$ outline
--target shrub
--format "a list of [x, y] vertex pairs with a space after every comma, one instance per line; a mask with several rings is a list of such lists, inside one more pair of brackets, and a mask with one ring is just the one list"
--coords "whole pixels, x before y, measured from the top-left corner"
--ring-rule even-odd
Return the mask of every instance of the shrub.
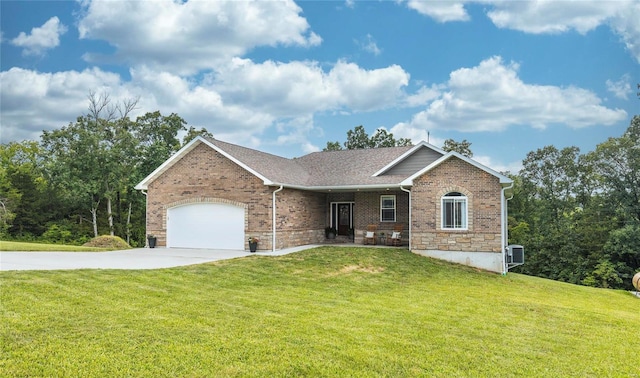
[[42, 236], [43, 240], [51, 243], [64, 244], [69, 244], [72, 240], [72, 232], [59, 225], [54, 223], [49, 226]]
[[110, 249], [116, 250], [129, 249], [133, 248], [128, 244], [121, 238], [117, 236], [103, 235], [92, 239], [88, 242], [82, 245], [89, 247], [94, 247]]

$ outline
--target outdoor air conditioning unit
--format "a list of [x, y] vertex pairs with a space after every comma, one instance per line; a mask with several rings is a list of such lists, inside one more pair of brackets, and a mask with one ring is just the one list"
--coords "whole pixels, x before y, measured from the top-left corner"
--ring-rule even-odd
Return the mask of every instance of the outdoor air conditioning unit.
[[524, 264], [524, 247], [520, 245], [509, 245], [507, 248], [507, 254], [506, 256], [507, 260], [507, 264], [509, 268]]

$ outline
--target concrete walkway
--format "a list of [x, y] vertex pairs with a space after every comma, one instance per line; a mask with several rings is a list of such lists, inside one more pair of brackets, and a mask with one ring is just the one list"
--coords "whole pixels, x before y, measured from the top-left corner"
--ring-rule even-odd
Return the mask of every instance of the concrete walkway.
[[279, 250], [274, 252], [264, 252], [250, 253], [245, 251], [204, 249], [144, 248], [119, 251], [101, 252], [0, 252], [0, 271], [25, 270], [60, 270], [83, 269], [156, 269], [198, 264], [215, 261], [256, 255], [277, 256], [296, 252], [316, 247], [316, 244]]

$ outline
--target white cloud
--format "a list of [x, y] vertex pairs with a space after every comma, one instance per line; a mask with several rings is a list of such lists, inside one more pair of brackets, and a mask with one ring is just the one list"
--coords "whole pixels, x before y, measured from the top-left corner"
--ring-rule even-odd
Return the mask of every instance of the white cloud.
[[640, 1], [634, 0], [599, 1], [559, 1], [547, 0], [545, 1], [492, 1], [493, 9], [487, 12], [488, 17], [500, 28], [507, 28], [535, 34], [546, 33], [560, 33], [574, 30], [581, 34], [585, 34], [601, 25], [607, 25], [617, 34], [633, 56], [640, 62], [640, 24], [638, 20], [640, 13]]
[[3, 88], [0, 92], [2, 136], [2, 141], [30, 139], [37, 139], [43, 130], [53, 130], [66, 125], [87, 112], [87, 96], [91, 90], [97, 93], [109, 93], [112, 98], [131, 98], [136, 96], [127, 96], [127, 90], [123, 86], [118, 75], [102, 71], [96, 68], [85, 70], [81, 72], [73, 71], [54, 73], [42, 73], [15, 67], [0, 73], [0, 80]]
[[467, 21], [471, 19], [464, 7], [465, 1], [434, 1], [414, 0], [410, 0], [406, 3], [408, 7], [417, 11], [422, 14], [430, 17], [439, 22], [462, 21]]
[[369, 34], [367, 34], [366, 38], [362, 41], [358, 43], [363, 50], [373, 54], [373, 55], [377, 56], [381, 54], [382, 50], [378, 47], [376, 42], [374, 38]]
[[[134, 65], [145, 65], [154, 69], [187, 74], [192, 74], [200, 70], [212, 68], [221, 61], [226, 61], [235, 56], [241, 56], [253, 48], [259, 46], [294, 45], [306, 47], [320, 44], [321, 38], [310, 30], [306, 19], [300, 16], [301, 8], [291, 1], [261, 1], [257, 2], [237, 1], [196, 1], [180, 2], [168, 0], [148, 1], [111, 1], [96, 0], [83, 3], [84, 13], [78, 24], [80, 38], [104, 40], [117, 48], [116, 58], [128, 61]], [[88, 54], [85, 58], [91, 62], [104, 58], [100, 56]]]
[[637, 62], [640, 63], [640, 23], [638, 20], [640, 13], [640, 1], [634, 1], [636, 2], [631, 2], [626, 6], [621, 6], [621, 7], [618, 13], [610, 22], [612, 29], [620, 36], [626, 47], [636, 59]]
[[500, 57], [492, 57], [481, 62], [478, 66], [470, 68], [462, 68], [452, 72], [446, 85], [447, 89], [424, 110], [414, 115], [410, 123], [401, 123], [393, 127], [404, 132], [403, 136], [411, 134], [411, 129], [424, 131], [429, 130], [489, 131], [500, 131], [516, 125], [526, 125], [538, 128], [561, 124], [574, 128], [601, 125], [611, 125], [627, 118], [627, 113], [620, 109], [611, 109], [601, 105], [601, 100], [591, 91], [574, 87], [565, 88], [524, 83], [518, 76], [519, 65], [513, 63], [505, 64]]
[[67, 32], [67, 27], [60, 23], [59, 17], [52, 17], [40, 27], [32, 28], [31, 32], [28, 36], [26, 33], [22, 32], [10, 42], [14, 45], [23, 48], [23, 55], [41, 55], [47, 50], [56, 47], [60, 44], [60, 36]]
[[[398, 66], [372, 70], [365, 70], [352, 63], [338, 61], [327, 73], [315, 62], [300, 62], [282, 63], [269, 61], [257, 64], [250, 60], [237, 58], [216, 72], [206, 75], [203, 80], [197, 82], [185, 77], [143, 66], [130, 69], [131, 80], [124, 83], [118, 74], [108, 73], [96, 68], [80, 72], [70, 71], [52, 74], [16, 68], [1, 73], [2, 140], [36, 139], [42, 130], [52, 130], [73, 121], [87, 110], [87, 96], [90, 91], [109, 94], [113, 102], [140, 96], [139, 108], [132, 116], [160, 109], [163, 114], [177, 113], [191, 125], [206, 128], [218, 137], [245, 145], [261, 142], [258, 136], [270, 127], [279, 127], [278, 133], [290, 142], [307, 143], [304, 138], [317, 133], [313, 126], [313, 115], [318, 112], [347, 110], [352, 111], [368, 111], [394, 106], [404, 95], [403, 90], [410, 76]], [[311, 150], [316, 147], [310, 144], [306, 147]], [[248, 135], [254, 136], [250, 143]]]
[[417, 126], [407, 123], [398, 123], [392, 127], [389, 131], [393, 134], [395, 139], [403, 138], [407, 138], [411, 140], [415, 143], [422, 141], [428, 142], [428, 143], [437, 147], [441, 148], [444, 144], [445, 139], [436, 136], [425, 128], [415, 127]]
[[610, 1], [588, 0], [581, 1], [531, 0], [506, 1], [502, 0], [437, 1], [408, 0], [407, 6], [439, 22], [458, 21], [469, 21], [470, 17], [465, 9], [465, 5], [475, 3], [488, 7], [486, 14], [497, 27], [511, 29], [534, 34], [545, 34], [562, 33], [574, 30], [583, 35], [602, 25], [607, 25], [619, 36], [626, 47], [640, 64], [640, 23], [638, 19], [640, 12], [640, 0], [620, 0]]
[[615, 97], [622, 99], [627, 100], [630, 93], [632, 93], [631, 83], [631, 77], [627, 74], [625, 74], [617, 81], [606, 80], [606, 86], [608, 91], [614, 94]]
[[445, 87], [434, 85], [430, 87], [423, 86], [414, 94], [406, 96], [405, 102], [407, 106], [412, 107], [424, 105], [435, 99], [440, 96], [441, 90], [445, 88]]
[[544, 33], [561, 33], [572, 29], [582, 34], [594, 29], [618, 12], [619, 6], [619, 1], [558, 1], [546, 0], [544, 1], [502, 1], [492, 2], [494, 8], [486, 13], [495, 25], [501, 28], [507, 28], [535, 34]]
[[291, 144], [299, 145], [303, 152], [306, 153], [316, 152], [321, 149], [308, 140], [310, 136], [321, 132], [321, 130], [317, 129], [314, 125], [313, 115], [309, 114], [309, 115], [277, 122], [276, 128], [280, 134], [275, 143], [278, 146], [293, 145]]
[[370, 70], [366, 70], [353, 63], [348, 63], [340, 61], [336, 64], [328, 74], [328, 86], [336, 90], [340, 93], [340, 98], [339, 105], [344, 106], [356, 111], [366, 111], [386, 108], [395, 104], [399, 98], [403, 96], [402, 88], [408, 84], [409, 78], [409, 74], [403, 70], [399, 65], [393, 65], [385, 68]]
[[504, 164], [506, 163], [494, 161], [491, 157], [482, 155], [483, 156], [474, 155], [473, 159], [486, 166], [496, 171], [503, 173], [509, 172], [515, 174], [516, 174], [523, 168], [522, 161], [516, 161]]
[[392, 106], [404, 95], [402, 89], [408, 84], [409, 76], [402, 68], [396, 65], [379, 69], [365, 70], [353, 63], [338, 61], [329, 72], [323, 71], [316, 62], [298, 62], [284, 63], [269, 61], [262, 63], [255, 63], [250, 60], [235, 58], [231, 64], [219, 70], [214, 84], [225, 98], [259, 109], [270, 109], [269, 111], [280, 116], [294, 117], [311, 112], [347, 108], [353, 111], [368, 111]]

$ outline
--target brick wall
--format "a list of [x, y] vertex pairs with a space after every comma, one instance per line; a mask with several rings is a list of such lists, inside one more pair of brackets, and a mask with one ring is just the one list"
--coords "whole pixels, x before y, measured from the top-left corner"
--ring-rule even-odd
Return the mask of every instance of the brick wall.
[[[392, 191], [360, 192], [355, 192], [354, 220], [355, 244], [362, 244], [364, 235], [368, 225], [372, 224], [377, 225], [377, 233], [383, 232], [388, 235], [392, 233], [395, 225], [399, 224], [403, 225], [403, 236], [407, 241], [409, 220], [408, 218], [409, 198], [407, 193], [403, 191]], [[381, 222], [380, 205], [380, 197], [383, 195], [396, 195], [396, 222]]]
[[325, 215], [328, 208], [326, 204], [326, 194], [322, 193], [317, 193], [292, 189], [284, 189], [276, 194], [276, 217], [277, 233], [276, 248], [279, 249], [302, 245], [321, 243], [324, 239]]
[[159, 246], [166, 246], [166, 216], [167, 208], [175, 205], [196, 202], [221, 202], [244, 206], [248, 215], [245, 221], [245, 234], [260, 237], [259, 249], [271, 249], [271, 202], [273, 189], [265, 186], [262, 181], [219, 153], [204, 144], [199, 144], [149, 185], [147, 203], [147, 233], [157, 235]]
[[[501, 252], [501, 187], [498, 178], [459, 159], [453, 157], [414, 181], [412, 189], [413, 222], [412, 227], [412, 248], [416, 250], [432, 250], [478, 252]], [[441, 197], [451, 191], [459, 192], [467, 196], [468, 218], [468, 229], [463, 231], [441, 229]]]
[[[497, 178], [456, 158], [452, 158], [414, 181], [412, 192], [413, 217], [412, 232], [412, 247], [416, 250], [433, 250], [477, 252], [501, 252], [500, 205], [501, 186]], [[149, 185], [147, 203], [147, 232], [158, 236], [158, 246], [166, 246], [166, 209], [179, 204], [201, 202], [228, 203], [245, 208], [245, 235], [260, 237], [259, 250], [272, 250], [272, 192], [278, 188], [265, 186], [262, 181], [206, 145], [200, 144], [184, 156]], [[277, 249], [322, 242], [324, 238], [324, 227], [329, 224], [330, 202], [355, 202], [354, 213], [355, 243], [361, 243], [367, 225], [376, 223], [379, 232], [391, 233], [395, 224], [402, 224], [404, 228], [403, 236], [408, 237], [408, 216], [409, 198], [407, 192], [399, 191], [354, 192], [323, 194], [291, 189], [284, 189], [276, 194]], [[457, 191], [466, 195], [468, 200], [468, 230], [462, 231], [441, 230], [440, 219], [441, 196], [451, 191]], [[380, 195], [396, 194], [396, 222], [380, 222]]]
[[[272, 194], [278, 187], [266, 187], [263, 182], [230, 160], [204, 144], [199, 144], [149, 185], [147, 213], [147, 233], [158, 236], [158, 246], [166, 246], [166, 219], [167, 209], [179, 205], [202, 202], [231, 204], [245, 208], [245, 248], [248, 249], [247, 236], [254, 236], [259, 238], [258, 250], [272, 250]], [[291, 189], [284, 189], [276, 194], [277, 249], [301, 245], [319, 243], [324, 239], [326, 204], [326, 194], [308, 192]]]

